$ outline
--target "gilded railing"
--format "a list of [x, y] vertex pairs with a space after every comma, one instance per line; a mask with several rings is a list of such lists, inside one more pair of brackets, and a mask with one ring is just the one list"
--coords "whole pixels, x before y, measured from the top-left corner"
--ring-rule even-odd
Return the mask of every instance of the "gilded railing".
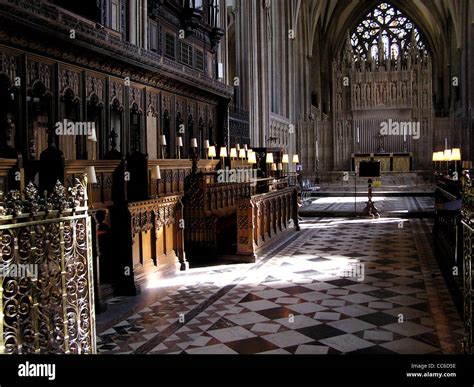
[[473, 325], [472, 321], [473, 305], [473, 289], [472, 285], [473, 277], [473, 268], [472, 264], [473, 252], [474, 230], [474, 184], [469, 172], [465, 171], [463, 178], [463, 197], [461, 213], [462, 214], [463, 234], [463, 270], [464, 284], [463, 288], [464, 316], [464, 320], [465, 334], [463, 342], [463, 350], [468, 353], [473, 353]]
[[96, 352], [95, 317], [93, 287], [91, 221], [87, 211], [87, 202], [85, 184], [78, 183], [67, 192], [58, 181], [52, 194], [41, 197], [33, 184], [29, 183], [23, 195], [18, 191], [9, 191], [5, 198], [0, 192], [0, 353], [13, 354], [43, 354], [47, 353], [62, 354], [90, 354]]

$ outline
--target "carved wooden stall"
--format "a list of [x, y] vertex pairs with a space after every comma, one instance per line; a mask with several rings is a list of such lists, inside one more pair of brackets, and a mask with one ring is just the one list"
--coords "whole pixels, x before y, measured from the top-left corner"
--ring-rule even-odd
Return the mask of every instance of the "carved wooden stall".
[[437, 179], [437, 184], [435, 193], [436, 211], [433, 230], [434, 239], [437, 249], [437, 257], [439, 265], [451, 292], [455, 303], [459, 311], [462, 311], [462, 277], [461, 273], [462, 251], [461, 199], [462, 195], [461, 182], [445, 176], [439, 176]]
[[244, 197], [238, 200], [237, 225], [237, 255], [249, 262], [254, 262], [258, 251], [274, 242], [278, 240], [288, 231], [299, 231], [299, 227], [297, 211], [298, 205], [297, 190], [292, 187], [287, 188], [249, 197]]
[[184, 198], [185, 230], [186, 247], [191, 265], [195, 263], [215, 259], [219, 254], [228, 256], [236, 252], [236, 221], [237, 203], [240, 198], [250, 196], [251, 192], [250, 183], [217, 183], [217, 172], [208, 172], [206, 173], [198, 173], [189, 175], [186, 182], [186, 193]]
[[111, 215], [114, 211], [115, 203], [123, 203], [125, 186], [124, 175], [125, 163], [120, 160], [76, 160], [65, 162], [64, 175], [64, 180], [66, 187], [72, 187], [77, 178], [81, 178], [89, 168], [94, 167], [96, 182], [88, 184], [87, 190], [89, 201], [89, 213], [92, 218], [92, 234], [94, 265], [94, 281], [97, 311], [101, 312], [106, 309], [105, 300], [114, 294], [114, 286], [119, 280], [116, 256], [120, 253], [114, 250], [112, 221]]

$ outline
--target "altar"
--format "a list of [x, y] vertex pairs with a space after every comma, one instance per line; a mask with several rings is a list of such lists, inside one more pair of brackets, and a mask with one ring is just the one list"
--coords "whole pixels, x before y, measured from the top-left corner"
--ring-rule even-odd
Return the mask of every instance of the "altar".
[[355, 167], [358, 166], [361, 161], [372, 161], [370, 160], [380, 161], [381, 165], [381, 172], [409, 172], [413, 170], [413, 153], [358, 153], [356, 154], [352, 154], [352, 171], [355, 171]]

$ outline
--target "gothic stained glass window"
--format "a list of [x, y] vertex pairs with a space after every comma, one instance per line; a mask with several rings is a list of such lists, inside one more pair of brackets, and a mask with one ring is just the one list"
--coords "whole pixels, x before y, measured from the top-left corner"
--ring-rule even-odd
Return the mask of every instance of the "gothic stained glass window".
[[355, 56], [360, 55], [361, 58], [367, 59], [368, 52], [372, 58], [377, 58], [378, 54], [378, 45], [379, 37], [381, 34], [384, 47], [385, 58], [392, 56], [396, 58], [400, 55], [400, 52], [405, 52], [410, 45], [412, 37], [412, 33], [414, 32], [417, 48], [426, 53], [426, 47], [418, 30], [415, 26], [413, 22], [397, 9], [388, 3], [383, 2], [370, 12], [362, 22], [352, 31], [351, 40]]

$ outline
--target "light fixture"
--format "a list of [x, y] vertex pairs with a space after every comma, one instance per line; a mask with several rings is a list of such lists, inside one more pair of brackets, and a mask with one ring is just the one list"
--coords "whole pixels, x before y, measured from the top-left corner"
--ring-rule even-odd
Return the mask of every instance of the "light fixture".
[[459, 148], [454, 148], [452, 149], [451, 160], [454, 161], [461, 161], [461, 149]]
[[293, 163], [299, 164], [300, 160], [299, 162], [299, 157], [297, 154], [293, 156]]
[[151, 167], [151, 178], [156, 180], [160, 180], [161, 178], [161, 173], [159, 165], [158, 165]]
[[208, 150], [208, 156], [213, 160], [214, 157], [216, 157], [216, 147], [214, 146], [210, 146]]
[[246, 159], [246, 152], [244, 148], [241, 148], [239, 151], [239, 158], [241, 159], [242, 167], [244, 163], [244, 159]]
[[237, 156], [237, 149], [235, 148], [231, 148], [230, 152], [230, 156], [233, 161]]
[[236, 144], [236, 147], [237, 151], [240, 151], [241, 147], [240, 148], [240, 144]]
[[197, 138], [192, 138], [191, 141], [191, 148], [198, 148]]
[[181, 157], [181, 147], [183, 147], [183, 138], [180, 136], [178, 136], [177, 139], [177, 151], [178, 159], [182, 158]]
[[289, 156], [288, 154], [284, 154], [282, 158], [282, 163], [284, 164], [288, 164], [289, 162]]
[[449, 162], [447, 161], [452, 161], [452, 150], [448, 149], [444, 151], [443, 156], [443, 161]]
[[85, 173], [87, 176], [87, 180], [88, 184], [97, 184], [97, 179], [96, 175], [95, 166], [87, 166], [85, 169]]
[[220, 150], [220, 157], [223, 158], [224, 158], [228, 157], [227, 148], [225, 147], [221, 147]]
[[278, 163], [278, 171], [283, 171], [283, 164], [282, 163]]
[[273, 164], [274, 162], [273, 153], [267, 153], [266, 158], [266, 163], [269, 164]]
[[277, 167], [276, 163], [273, 163], [272, 166], [272, 171], [277, 171]]
[[204, 149], [209, 149], [210, 147], [210, 145], [209, 140], [205, 140], [204, 143]]
[[248, 154], [248, 163], [252, 165], [255, 164], [257, 164], [256, 155], [257, 154], [253, 151], [249, 151]]
[[159, 142], [161, 146], [162, 150], [162, 159], [165, 159], [166, 157], [166, 149], [167, 143], [165, 134], [160, 136], [160, 140]]

